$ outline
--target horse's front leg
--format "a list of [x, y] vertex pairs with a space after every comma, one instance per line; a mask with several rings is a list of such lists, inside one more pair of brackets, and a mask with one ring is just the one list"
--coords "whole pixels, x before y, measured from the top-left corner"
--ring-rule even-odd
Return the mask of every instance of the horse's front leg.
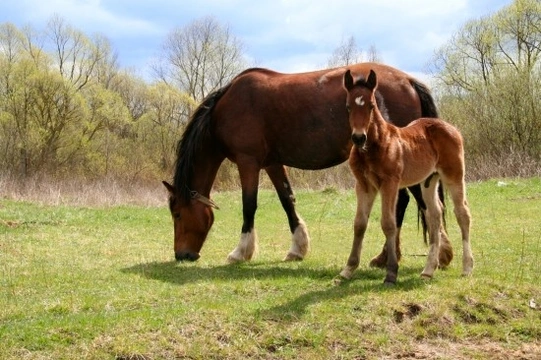
[[396, 239], [398, 232], [397, 224], [395, 214], [398, 196], [398, 183], [388, 182], [389, 183], [384, 183], [380, 190], [381, 196], [382, 215], [381, 220], [381, 226], [386, 238], [387, 258], [387, 262], [386, 266], [387, 272], [384, 282], [386, 284], [391, 285], [396, 283], [398, 272], [398, 260], [396, 248]]
[[363, 240], [366, 231], [371, 210], [377, 194], [377, 190], [363, 182], [358, 180], [355, 187], [357, 202], [357, 208], [354, 223], [354, 238], [350, 254], [346, 265], [339, 275], [346, 279], [350, 279], [352, 277], [353, 273], [359, 266]]
[[237, 160], [237, 164], [239, 171], [242, 189], [243, 221], [240, 240], [236, 248], [229, 254], [227, 259], [229, 263], [233, 263], [247, 261], [251, 260], [257, 249], [257, 235], [254, 226], [254, 220], [257, 207], [257, 201], [259, 181], [259, 173], [260, 169], [255, 161], [241, 161]]
[[295, 198], [285, 170], [284, 166], [280, 165], [276, 165], [265, 168], [277, 192], [283, 208], [286, 213], [288, 219], [290, 230], [292, 234], [292, 245], [284, 260], [286, 261], [303, 260], [310, 248], [310, 238], [307, 227], [302, 219], [297, 213], [295, 209]]

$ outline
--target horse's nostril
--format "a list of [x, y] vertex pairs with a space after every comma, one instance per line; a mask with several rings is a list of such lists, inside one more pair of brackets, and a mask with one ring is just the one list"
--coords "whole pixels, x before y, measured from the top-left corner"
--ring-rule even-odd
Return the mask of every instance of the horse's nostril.
[[355, 133], [351, 135], [352, 141], [356, 146], [362, 146], [365, 142], [367, 137], [366, 136], [364, 133], [360, 134]]
[[183, 251], [181, 252], [176, 252], [175, 255], [175, 259], [178, 261], [185, 261], [183, 260], [191, 261], [195, 261], [199, 259], [200, 255], [197, 253], [187, 251]]

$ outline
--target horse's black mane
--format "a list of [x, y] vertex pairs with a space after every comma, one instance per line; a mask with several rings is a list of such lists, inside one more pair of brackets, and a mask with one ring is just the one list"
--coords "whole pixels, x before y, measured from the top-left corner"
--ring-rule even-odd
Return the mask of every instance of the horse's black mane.
[[[381, 114], [385, 120], [390, 121], [389, 113], [387, 107], [386, 107], [383, 95], [377, 90], [376, 89], [375, 95], [378, 108]], [[360, 77], [362, 78], [357, 79], [354, 85], [355, 86], [365, 87], [369, 88], [367, 81], [364, 77]]]
[[200, 150], [204, 140], [210, 136], [211, 117], [211, 113], [216, 103], [227, 90], [231, 86], [229, 84], [209, 94], [196, 109], [187, 125], [185, 130], [177, 146], [177, 152], [176, 165], [174, 173], [173, 186], [177, 194], [183, 202], [190, 200], [192, 188], [190, 190], [191, 181], [193, 176], [196, 154]]

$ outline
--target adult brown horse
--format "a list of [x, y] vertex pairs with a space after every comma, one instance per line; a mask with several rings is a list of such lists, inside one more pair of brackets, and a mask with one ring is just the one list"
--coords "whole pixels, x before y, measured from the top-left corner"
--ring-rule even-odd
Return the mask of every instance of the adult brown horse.
[[[252, 258], [257, 242], [254, 226], [260, 171], [264, 169], [272, 181], [288, 219], [293, 241], [285, 260], [301, 260], [308, 252], [310, 241], [306, 225], [295, 210], [295, 199], [284, 166], [313, 170], [327, 168], [343, 162], [348, 158], [351, 147], [351, 132], [345, 107], [345, 94], [341, 83], [346, 67], [297, 74], [283, 74], [265, 69], [248, 69], [237, 76], [226, 86], [210, 94], [195, 111], [178, 145], [176, 166], [173, 184], [163, 182], [169, 193], [169, 206], [174, 222], [174, 250], [176, 260], [198, 260], [200, 251], [214, 220], [213, 209], [216, 205], [210, 199], [211, 189], [221, 163], [226, 158], [237, 164], [242, 187], [243, 221], [239, 245], [227, 256], [230, 262], [246, 261]], [[361, 63], [347, 67], [360, 74], [374, 68], [380, 75], [380, 92], [388, 103], [387, 119], [398, 126], [404, 126], [418, 117], [437, 117], [437, 110], [430, 92], [424, 85], [405, 73], [391, 67], [374, 63]], [[396, 213], [398, 226], [401, 225], [409, 198], [406, 191], [401, 191]], [[444, 266], [452, 260], [452, 248], [442, 245], [439, 263]], [[382, 253], [371, 262], [372, 266], [386, 267], [386, 252], [384, 247]], [[420, 186], [411, 189], [421, 209], [425, 208], [421, 198]]]

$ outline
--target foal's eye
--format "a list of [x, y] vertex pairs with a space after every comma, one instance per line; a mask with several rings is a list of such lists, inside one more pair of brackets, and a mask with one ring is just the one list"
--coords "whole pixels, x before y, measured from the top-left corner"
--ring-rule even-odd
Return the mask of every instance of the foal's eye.
[[349, 114], [351, 111], [350, 106], [348, 105], [346, 105], [346, 109]]

